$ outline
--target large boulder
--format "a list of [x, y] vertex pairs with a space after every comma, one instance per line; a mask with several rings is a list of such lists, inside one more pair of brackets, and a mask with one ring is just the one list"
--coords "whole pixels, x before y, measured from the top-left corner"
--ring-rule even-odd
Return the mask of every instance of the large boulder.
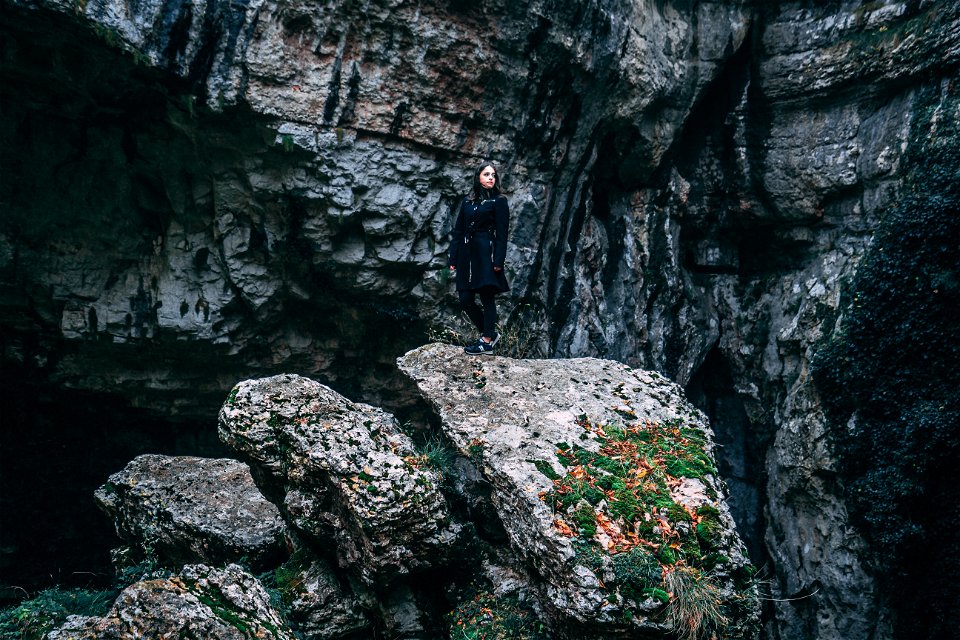
[[271, 604], [269, 595], [251, 574], [237, 565], [230, 565], [223, 569], [216, 569], [203, 565], [186, 565], [179, 574], [168, 578], [144, 580], [127, 587], [120, 595], [109, 612], [103, 618], [71, 616], [64, 625], [47, 636], [50, 640], [126, 640], [136, 638], [202, 638], [206, 640], [295, 640], [296, 636]]
[[276, 507], [264, 498], [254, 484], [248, 466], [236, 460], [142, 455], [132, 461], [121, 471], [112, 475], [94, 494], [98, 504], [113, 520], [118, 533], [135, 551], [153, 553], [172, 564], [201, 563], [221, 565], [242, 560], [254, 567], [262, 567], [280, 559], [285, 549], [284, 537], [287, 530]]
[[424, 467], [409, 437], [402, 433], [392, 415], [366, 404], [354, 403], [320, 383], [293, 374], [241, 382], [232, 390], [218, 417], [221, 440], [248, 459], [263, 493], [278, 505], [289, 524], [317, 546], [327, 548], [333, 539], [340, 566], [353, 568], [367, 584], [382, 584], [397, 576], [430, 568], [443, 558], [457, 536], [458, 526], [451, 522], [436, 473]]
[[713, 604], [715, 615], [696, 630], [722, 629], [724, 637], [751, 637], [757, 629], [758, 607], [751, 569], [724, 500], [725, 488], [714, 472], [712, 433], [703, 415], [684, 399], [678, 386], [658, 374], [637, 370], [616, 362], [588, 358], [564, 360], [516, 360], [508, 358], [469, 358], [457, 347], [432, 343], [408, 353], [397, 362], [441, 417], [443, 432], [461, 454], [471, 458], [492, 487], [491, 501], [502, 522], [512, 548], [539, 579], [545, 613], [557, 634], [581, 637], [588, 633], [617, 637], [646, 633], [669, 634], [692, 622], [683, 596]]

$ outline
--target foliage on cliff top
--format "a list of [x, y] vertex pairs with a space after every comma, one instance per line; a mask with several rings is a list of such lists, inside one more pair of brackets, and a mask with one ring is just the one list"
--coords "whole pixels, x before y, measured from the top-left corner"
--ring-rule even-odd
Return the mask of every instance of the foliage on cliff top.
[[[557, 444], [556, 457], [567, 472], [561, 477], [544, 464], [537, 467], [553, 481], [554, 487], [540, 496], [554, 509], [556, 529], [565, 536], [576, 538], [577, 560], [601, 576], [610, 593], [610, 601], [658, 601], [666, 606], [662, 616], [686, 639], [700, 638], [725, 628], [729, 603], [724, 603], [710, 572], [730, 561], [721, 555], [719, 510], [706, 503], [694, 509], [676, 502], [670, 490], [681, 485], [680, 477], [704, 481], [704, 490], [714, 495], [708, 481], [716, 472], [705, 450], [706, 441], [702, 433], [678, 420], [663, 422], [641, 421], [634, 415], [624, 415], [629, 421], [622, 424], [599, 424], [582, 415], [577, 423], [601, 444], [597, 452], [563, 442]], [[633, 614], [629, 606], [623, 611], [628, 620]]]
[[852, 513], [872, 546], [875, 562], [902, 612], [897, 619], [925, 625], [925, 629], [910, 628], [909, 634], [931, 638], [960, 624], [960, 602], [951, 602], [944, 594], [955, 593], [960, 579], [960, 537], [956, 524], [960, 519], [960, 495], [954, 470], [960, 451], [960, 325], [955, 318], [960, 299], [960, 87], [944, 81], [919, 93], [907, 159], [909, 169], [901, 201], [884, 216], [849, 288], [840, 326], [815, 355], [812, 371], [830, 418]]

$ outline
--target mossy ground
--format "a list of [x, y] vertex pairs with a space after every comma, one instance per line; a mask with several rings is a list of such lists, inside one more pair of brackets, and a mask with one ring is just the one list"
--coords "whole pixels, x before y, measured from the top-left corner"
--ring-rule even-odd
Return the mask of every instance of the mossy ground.
[[[710, 497], [716, 499], [709, 477], [716, 473], [706, 450], [706, 441], [701, 431], [678, 420], [663, 422], [641, 420], [631, 413], [625, 422], [601, 424], [581, 416], [577, 423], [600, 444], [597, 452], [563, 442], [557, 444], [556, 457], [567, 472], [561, 477], [537, 465], [553, 482], [554, 487], [540, 496], [555, 512], [554, 526], [561, 534], [575, 539], [577, 561], [601, 576], [611, 602], [626, 601], [623, 611], [628, 622], [637, 603], [651, 599], [664, 605], [662, 616], [689, 638], [703, 637], [726, 626], [728, 603], [723, 603], [712, 573], [730, 562], [722, 553], [720, 512], [708, 503], [693, 509], [676, 502], [670, 493], [685, 477], [702, 480]], [[677, 585], [686, 587], [681, 594]]]
[[39, 640], [51, 631], [64, 623], [69, 615], [100, 616], [106, 614], [119, 593], [119, 590], [96, 591], [83, 589], [67, 589], [51, 588], [43, 591], [33, 598], [22, 602], [18, 605], [0, 612], [0, 637], [22, 640]]
[[547, 640], [552, 637], [531, 609], [514, 596], [497, 596], [488, 591], [479, 591], [473, 597], [462, 602], [449, 616], [451, 640]]

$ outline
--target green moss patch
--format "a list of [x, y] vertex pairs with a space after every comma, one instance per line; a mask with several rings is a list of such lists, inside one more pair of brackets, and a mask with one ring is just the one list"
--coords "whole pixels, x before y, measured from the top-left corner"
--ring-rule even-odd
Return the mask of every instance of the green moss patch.
[[472, 598], [464, 602], [448, 615], [450, 626], [450, 638], [454, 640], [546, 640], [552, 636], [547, 634], [547, 629], [537, 618], [530, 608], [513, 596], [497, 596], [487, 591], [481, 591]]
[[[553, 477], [553, 488], [540, 497], [554, 509], [556, 526], [563, 534], [592, 539], [598, 531], [604, 532], [606, 551], [617, 554], [639, 545], [674, 557], [672, 564], [680, 558], [700, 557], [709, 552], [712, 539], [707, 533], [719, 531], [719, 512], [708, 505], [691, 512], [673, 500], [669, 489], [681, 478], [705, 479], [716, 472], [705, 450], [706, 441], [700, 432], [677, 421], [661, 423], [648, 421], [622, 425], [592, 423], [583, 416], [578, 423], [602, 444], [595, 453], [578, 445], [558, 443], [556, 453], [558, 461], [568, 470], [563, 477]], [[677, 526], [686, 523], [682, 533]], [[697, 530], [703, 530], [704, 536], [697, 536]]]
[[[583, 416], [577, 422], [601, 446], [595, 451], [561, 441], [554, 452], [567, 473], [553, 480], [553, 487], [540, 496], [554, 510], [556, 530], [575, 541], [576, 561], [600, 575], [611, 603], [626, 599], [635, 603], [652, 600], [664, 605], [663, 615], [672, 625], [683, 624], [685, 637], [696, 638], [721, 629], [726, 623], [718, 587], [710, 573], [730, 560], [720, 553], [723, 527], [718, 509], [707, 504], [691, 510], [673, 500], [671, 490], [684, 478], [699, 479], [708, 487], [716, 471], [706, 451], [706, 440], [702, 432], [677, 420], [663, 422], [641, 421], [635, 415], [625, 424], [596, 423]], [[686, 586], [682, 602], [671, 584]], [[624, 606], [625, 621], [633, 616], [630, 606]]]
[[311, 553], [304, 548], [300, 548], [294, 552], [284, 564], [276, 568], [271, 576], [272, 580], [263, 582], [272, 582], [272, 586], [280, 594], [282, 606], [287, 607], [303, 593], [307, 572], [311, 565]]

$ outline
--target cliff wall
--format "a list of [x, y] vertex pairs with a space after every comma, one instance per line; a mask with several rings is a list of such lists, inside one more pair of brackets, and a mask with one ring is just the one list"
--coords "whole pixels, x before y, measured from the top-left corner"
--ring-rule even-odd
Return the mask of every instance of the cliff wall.
[[[941, 135], [960, 105], [954, 87], [960, 50], [960, 9], [944, 2], [564, 2], [424, 3], [399, 1], [75, 2], [7, 0], [3, 6], [2, 222], [0, 228], [4, 377], [12, 386], [103, 393], [128, 407], [191, 422], [210, 416], [239, 378], [293, 370], [390, 409], [412, 406], [415, 392], [393, 372], [392, 361], [455, 311], [443, 259], [452, 209], [482, 158], [498, 162], [512, 207], [508, 321], [532, 326], [539, 351], [554, 356], [603, 356], [664, 373], [681, 384], [712, 419], [736, 518], [756, 563], [770, 566], [773, 597], [767, 630], [771, 637], [888, 638], [897, 623], [896, 610], [874, 576], [879, 540], [849, 508], [848, 487], [872, 469], [848, 465], [835, 427], [853, 414], [823, 404], [848, 389], [814, 385], [810, 365], [818, 349], [844, 335], [857, 269], [882, 224], [907, 193], [924, 188], [918, 142]], [[945, 259], [940, 273], [949, 285], [957, 262]], [[928, 582], [909, 572], [922, 594]], [[931, 339], [954, 345], [943, 332]]]

